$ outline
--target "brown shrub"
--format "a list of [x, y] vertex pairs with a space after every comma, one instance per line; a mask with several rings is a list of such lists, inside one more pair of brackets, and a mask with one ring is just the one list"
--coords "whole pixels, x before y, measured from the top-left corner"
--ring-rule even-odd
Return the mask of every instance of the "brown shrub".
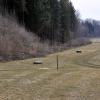
[[[38, 43], [38, 39], [37, 36], [33, 35], [31, 32], [27, 32], [23, 26], [19, 25], [15, 19], [10, 17], [11, 16], [4, 16], [0, 15], [0, 56], [6, 56], [6, 58], [8, 57], [19, 58], [17, 57], [21, 58], [24, 58], [25, 55], [25, 58], [27, 54], [27, 56], [31, 55], [29, 56], [35, 55], [36, 49], [36, 44]], [[22, 56], [23, 54], [23, 57]]]

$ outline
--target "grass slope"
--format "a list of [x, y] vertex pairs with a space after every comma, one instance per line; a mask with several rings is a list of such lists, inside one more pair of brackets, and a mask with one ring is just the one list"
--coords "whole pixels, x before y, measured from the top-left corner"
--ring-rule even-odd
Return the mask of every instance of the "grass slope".
[[[48, 56], [44, 58], [39, 58], [42, 59], [44, 63], [41, 65], [33, 65], [33, 61], [37, 60], [35, 58], [31, 59], [18, 61], [14, 61], [5, 63], [0, 63], [0, 100], [100, 100], [100, 54], [99, 56], [100, 50], [100, 43], [93, 43], [93, 44], [69, 50], [62, 52], [57, 53], [59, 54], [53, 54]], [[57, 72], [56, 67], [56, 55], [59, 55], [59, 69]], [[75, 51], [78, 50], [82, 50], [82, 54], [77, 54]], [[95, 61], [97, 61], [97, 65], [96, 63]]]

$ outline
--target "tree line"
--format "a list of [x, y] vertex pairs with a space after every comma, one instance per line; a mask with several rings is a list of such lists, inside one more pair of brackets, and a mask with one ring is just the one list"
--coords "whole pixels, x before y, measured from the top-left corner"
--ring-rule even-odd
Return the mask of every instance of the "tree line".
[[41, 40], [51, 40], [53, 42], [55, 41], [64, 43], [68, 41], [70, 39], [71, 35], [70, 33], [75, 32], [75, 30], [77, 26], [77, 19], [76, 12], [73, 5], [72, 5], [71, 1], [67, 0], [0, 0], [0, 6], [1, 10], [0, 10], [3, 14], [8, 13], [11, 15], [15, 15], [17, 20], [20, 22], [18, 23], [25, 25], [26, 29], [33, 32], [40, 37], [41, 37]]
[[76, 36], [77, 37], [100, 37], [100, 21], [92, 19], [88, 19], [84, 20], [80, 20], [80, 23], [79, 21], [78, 25], [76, 33], [77, 31]]

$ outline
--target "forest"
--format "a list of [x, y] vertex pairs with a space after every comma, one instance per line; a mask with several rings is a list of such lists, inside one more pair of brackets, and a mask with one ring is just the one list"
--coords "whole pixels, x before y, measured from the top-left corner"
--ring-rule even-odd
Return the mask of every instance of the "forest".
[[[72, 46], [82, 45], [90, 43], [91, 42], [87, 39], [82, 39], [85, 37], [94, 36], [94, 28], [93, 24], [89, 21], [82, 21], [79, 16], [72, 3], [70, 0], [0, 0], [0, 46], [1, 44], [0, 52], [0, 56], [4, 56], [2, 57], [9, 59], [13, 59], [26, 58], [32, 56], [43, 55], [49, 53], [50, 53], [68, 48]], [[92, 35], [89, 34], [93, 33], [92, 34]], [[95, 22], [97, 21], [92, 21]], [[98, 26], [99, 28], [99, 23]]]
[[24, 25], [26, 29], [33, 32], [40, 37], [41, 37], [42, 40], [48, 39], [54, 41], [59, 41], [63, 43], [67, 41], [70, 37], [70, 32], [74, 32], [76, 28], [77, 20], [75, 13], [75, 10], [72, 4], [69, 0], [59, 0], [61, 1], [55, 0], [1, 0], [1, 5], [3, 14], [7, 13], [7, 12], [11, 15], [16, 16], [17, 19], [19, 23]]

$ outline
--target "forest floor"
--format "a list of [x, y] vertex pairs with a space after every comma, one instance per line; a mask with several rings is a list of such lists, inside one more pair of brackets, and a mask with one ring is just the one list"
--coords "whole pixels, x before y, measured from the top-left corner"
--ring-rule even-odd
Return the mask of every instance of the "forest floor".
[[[0, 63], [0, 100], [100, 100], [100, 44], [99, 42], [95, 42], [89, 45], [71, 49], [63, 52], [61, 52], [54, 54], [49, 55], [43, 58], [38, 58], [43, 61], [43, 64], [39, 65], [34, 65], [33, 63], [37, 58], [30, 59], [17, 61], [13, 61], [4, 63]], [[57, 71], [56, 66], [56, 58], [57, 54], [59, 57], [59, 68]], [[82, 53], [76, 53], [77, 49], [82, 51]]]

